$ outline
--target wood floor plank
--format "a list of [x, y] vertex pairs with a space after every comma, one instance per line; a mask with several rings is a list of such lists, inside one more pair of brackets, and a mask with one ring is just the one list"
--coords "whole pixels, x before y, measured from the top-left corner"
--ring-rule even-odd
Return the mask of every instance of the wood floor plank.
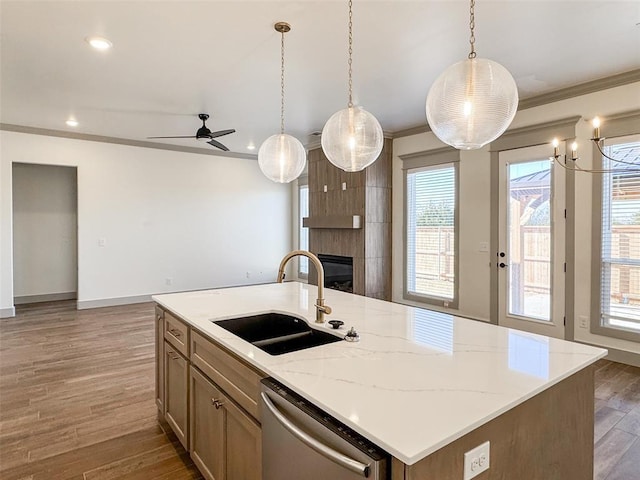
[[[78, 311], [73, 302], [57, 302], [50, 304], [18, 307], [16, 318], [0, 320], [0, 477], [4, 480], [84, 480], [86, 472], [105, 471], [106, 465], [117, 465], [122, 478], [138, 475], [142, 478], [186, 478], [197, 479], [201, 476], [174, 435], [166, 433], [158, 423], [154, 395], [155, 385], [154, 308], [152, 303]], [[162, 458], [153, 457], [158, 450], [163, 452]]]
[[598, 441], [595, 445], [595, 454], [598, 459], [594, 466], [594, 480], [605, 480], [609, 474], [626, 452], [638, 438], [624, 431], [613, 428]]
[[594, 442], [596, 443], [625, 417], [625, 413], [606, 406], [605, 406], [596, 411], [595, 416], [595, 423]]
[[640, 439], [637, 438], [634, 443], [625, 453], [617, 464], [613, 466], [609, 474], [606, 478], [606, 480], [640, 480], [640, 469], [638, 464], [640, 459]]
[[[640, 406], [638, 406], [627, 414], [616, 424], [616, 428], [640, 437]], [[640, 464], [638, 467], [640, 471]]]

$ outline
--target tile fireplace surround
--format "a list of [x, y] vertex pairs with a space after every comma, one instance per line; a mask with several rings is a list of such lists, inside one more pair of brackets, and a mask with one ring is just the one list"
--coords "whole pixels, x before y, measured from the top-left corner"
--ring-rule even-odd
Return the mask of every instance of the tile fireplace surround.
[[[391, 296], [391, 185], [392, 148], [390, 140], [385, 140], [383, 151], [374, 164], [360, 172], [345, 172], [330, 164], [321, 149], [311, 150], [308, 155], [309, 169], [309, 219], [311, 224], [309, 234], [309, 250], [316, 254], [336, 255], [353, 258], [353, 290], [356, 294], [388, 300]], [[317, 284], [315, 271], [311, 267], [309, 275], [310, 283]], [[355, 215], [361, 218], [360, 222], [345, 222], [344, 218]], [[313, 224], [323, 225], [317, 228]]]

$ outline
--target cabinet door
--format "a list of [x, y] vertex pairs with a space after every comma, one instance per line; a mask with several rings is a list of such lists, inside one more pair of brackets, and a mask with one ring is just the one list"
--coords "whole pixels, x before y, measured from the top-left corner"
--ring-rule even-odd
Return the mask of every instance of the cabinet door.
[[262, 476], [261, 465], [261, 429], [258, 423], [231, 401], [227, 401], [223, 406], [226, 411], [226, 480], [260, 480]]
[[191, 456], [196, 466], [207, 480], [224, 480], [225, 447], [224, 441], [225, 429], [225, 419], [226, 413], [222, 404], [228, 401], [217, 388], [195, 368], [191, 367], [190, 429]]
[[184, 447], [188, 450], [188, 387], [189, 379], [188, 362], [180, 353], [167, 342], [165, 340], [164, 345], [165, 400], [165, 418]]
[[159, 410], [164, 415], [164, 358], [163, 323], [164, 317], [162, 309], [156, 307], [155, 312], [155, 385], [156, 403]]

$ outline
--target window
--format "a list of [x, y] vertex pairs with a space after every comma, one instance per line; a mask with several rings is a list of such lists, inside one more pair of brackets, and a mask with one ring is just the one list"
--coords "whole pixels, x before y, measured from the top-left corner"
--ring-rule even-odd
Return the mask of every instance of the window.
[[[307, 227], [303, 227], [303, 218], [308, 217], [309, 215], [309, 190], [308, 185], [299, 185], [299, 218], [298, 241], [300, 250], [309, 250], [309, 230]], [[308, 258], [300, 256], [298, 266], [298, 278], [308, 278], [308, 271], [309, 267]]]
[[406, 169], [406, 257], [405, 298], [455, 308], [457, 307], [457, 246], [458, 242], [457, 221], [457, 163], [445, 163]]
[[615, 139], [605, 144], [604, 154], [619, 161], [602, 158], [603, 169], [614, 171], [602, 174], [602, 209], [600, 267], [600, 327], [622, 331], [640, 333], [640, 136]]

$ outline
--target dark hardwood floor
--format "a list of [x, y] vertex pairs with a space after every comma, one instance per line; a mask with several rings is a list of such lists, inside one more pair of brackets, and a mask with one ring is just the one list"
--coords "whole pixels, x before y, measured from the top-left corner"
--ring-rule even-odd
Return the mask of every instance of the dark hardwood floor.
[[[72, 301], [19, 307], [15, 318], [0, 320], [0, 479], [5, 480], [77, 480], [152, 479], [178, 480], [202, 478], [173, 434], [157, 420], [154, 398], [154, 313], [152, 303], [78, 311]], [[600, 360], [596, 366], [595, 480], [640, 480], [640, 368]]]
[[595, 455], [594, 478], [598, 480], [640, 480], [640, 368], [602, 360], [598, 363], [595, 375], [596, 386], [595, 397]]
[[101, 480], [122, 478], [133, 479], [197, 479], [202, 478], [173, 434], [168, 437], [157, 419], [154, 397], [154, 312], [152, 303], [79, 311], [75, 311], [75, 301], [18, 307], [16, 318], [0, 320], [0, 477], [4, 480], [61, 480], [66, 479]]

